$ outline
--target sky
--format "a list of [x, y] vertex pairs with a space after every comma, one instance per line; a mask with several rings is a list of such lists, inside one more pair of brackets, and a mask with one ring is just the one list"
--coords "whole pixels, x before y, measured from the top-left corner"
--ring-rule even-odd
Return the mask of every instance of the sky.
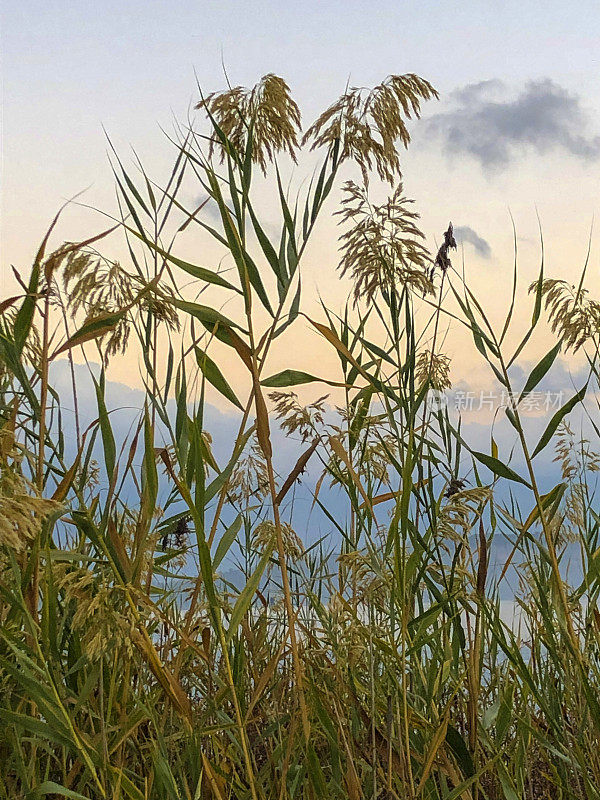
[[[451, 7], [440, 2], [227, 2], [50, 1], [2, 4], [2, 152], [0, 246], [3, 296], [12, 290], [11, 264], [25, 271], [50, 220], [63, 200], [85, 190], [79, 201], [100, 210], [115, 211], [113, 177], [107, 160], [107, 135], [128, 164], [133, 148], [156, 179], [167, 175], [173, 154], [162, 129], [172, 131], [174, 119], [184, 120], [198, 96], [196, 77], [205, 91], [224, 88], [223, 64], [232, 83], [250, 86], [269, 71], [287, 79], [308, 123], [350, 84], [370, 87], [392, 73], [417, 72], [440, 91], [440, 101], [427, 104], [422, 119], [411, 124], [412, 144], [402, 161], [406, 194], [415, 199], [432, 250], [450, 219], [458, 231], [471, 284], [499, 317], [508, 299], [513, 253], [512, 213], [517, 231], [521, 269], [520, 295], [539, 270], [538, 214], [543, 228], [547, 274], [576, 280], [584, 261], [592, 220], [599, 210], [600, 166], [600, 17], [597, 2], [465, 2]], [[331, 222], [320, 226], [303, 268], [305, 296], [340, 303], [337, 233]], [[104, 220], [94, 211], [72, 205], [62, 217], [55, 240], [84, 238], [104, 227]], [[202, 242], [183, 241], [183, 256], [212, 267], [217, 255]], [[320, 352], [314, 336], [301, 329], [308, 361], [334, 365], [334, 356]], [[114, 379], [140, 386], [139, 375], [128, 359], [113, 364]], [[600, 249], [594, 239], [589, 270], [591, 287], [599, 289]], [[448, 345], [453, 357], [464, 356], [460, 335]], [[545, 348], [534, 342], [532, 360]], [[280, 367], [275, 354], [273, 371]]]

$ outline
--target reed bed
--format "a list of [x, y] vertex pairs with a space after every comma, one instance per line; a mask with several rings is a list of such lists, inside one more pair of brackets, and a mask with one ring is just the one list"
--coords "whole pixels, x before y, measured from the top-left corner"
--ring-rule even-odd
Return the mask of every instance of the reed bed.
[[[391, 76], [371, 90], [350, 88], [306, 130], [286, 82], [268, 74], [251, 91], [238, 87], [200, 97], [201, 127], [185, 125], [171, 139], [176, 159], [165, 184], [157, 185], [138, 162], [132, 171], [111, 151], [120, 212], [98, 235], [48, 250], [61, 218], [54, 219], [18, 292], [0, 304], [0, 797], [153, 800], [339, 798], [523, 799], [600, 797], [599, 519], [594, 480], [600, 461], [594, 450], [600, 307], [585, 290], [585, 270], [575, 286], [546, 277], [543, 264], [527, 298], [518, 297], [516, 262], [510, 306], [501, 326], [494, 325], [453, 259], [456, 245], [451, 224], [432, 253], [419, 226], [419, 215], [403, 191], [400, 160], [410, 138], [407, 123], [437, 91], [417, 75]], [[490, 452], [474, 451], [448, 409], [430, 400], [449, 387], [450, 364], [442, 349], [448, 321], [467, 330], [491, 375], [512, 399], [504, 412], [516, 443], [515, 453], [490, 430]], [[341, 273], [352, 281], [352, 293], [341, 315], [323, 305], [319, 314], [307, 314], [300, 281], [303, 257], [320, 217], [334, 215], [340, 224]], [[542, 438], [530, 441], [521, 408], [560, 355], [585, 354], [589, 377], [547, 420]], [[128, 350], [139, 354], [147, 399], [127, 437], [116, 437], [107, 387], [109, 359]], [[308, 327], [340, 361], [335, 375], [301, 373], [301, 353], [273, 375], [268, 357], [288, 352], [299, 325]], [[208, 385], [239, 412], [239, 427], [227, 459], [217, 464], [205, 424], [205, 391]], [[307, 469], [312, 505], [334, 535], [306, 546], [295, 530], [294, 491]], [[223, 269], [200, 266], [177, 256], [180, 238], [195, 227], [224, 251]], [[75, 361], [96, 360], [94, 422], [84, 427]], [[551, 329], [552, 345], [522, 384], [514, 385], [512, 365], [526, 362], [531, 338], [543, 325]], [[298, 459], [291, 472], [281, 475], [271, 433], [278, 426], [295, 444]], [[515, 575], [518, 628], [501, 614], [501, 584], [509, 570]], [[295, 191], [282, 176], [295, 161], [316, 163], [314, 174]], [[62, 397], [52, 385], [52, 366], [61, 359], [69, 364], [73, 390]], [[538, 478], [541, 459], [557, 457], [562, 479], [550, 488]], [[111, 261], [104, 245], [115, 236], [125, 236], [127, 263]], [[582, 442], [568, 421], [584, 407], [593, 436]], [[273, 193], [268, 224], [256, 198], [256, 185]], [[203, 200], [187, 209], [182, 190], [191, 180]], [[239, 386], [226, 377], [234, 361], [247, 377]], [[344, 511], [328, 506], [332, 490], [343, 499]], [[510, 554], [498, 570], [492, 566], [509, 542]], [[382, 184], [390, 186], [387, 201], [373, 201]], [[565, 555], [578, 566], [569, 580]]]

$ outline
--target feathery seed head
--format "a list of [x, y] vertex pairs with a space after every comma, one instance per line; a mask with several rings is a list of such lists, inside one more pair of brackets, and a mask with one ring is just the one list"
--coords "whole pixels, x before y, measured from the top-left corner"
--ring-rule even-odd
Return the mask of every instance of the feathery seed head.
[[346, 195], [342, 202], [343, 207], [338, 213], [342, 222], [352, 225], [340, 238], [342, 245], [342, 258], [339, 265], [342, 275], [348, 274], [353, 279], [355, 303], [362, 299], [371, 302], [377, 293], [389, 291], [398, 286], [405, 286], [412, 290], [425, 294], [432, 292], [433, 287], [427, 273], [431, 262], [430, 254], [423, 242], [424, 235], [417, 225], [419, 214], [411, 209], [412, 201], [402, 196], [403, 187], [401, 183], [383, 205], [374, 205], [369, 200], [366, 188], [358, 186], [349, 180], [344, 187]]
[[323, 146], [330, 148], [340, 147], [340, 160], [354, 160], [360, 167], [365, 185], [368, 185], [368, 172], [374, 169], [381, 179], [392, 184], [401, 174], [397, 144], [398, 140], [406, 148], [411, 140], [405, 120], [420, 116], [420, 101], [438, 97], [438, 93], [429, 82], [414, 74], [390, 76], [370, 91], [355, 87], [351, 88], [324, 112], [306, 132], [302, 143], [312, 140], [311, 149]]
[[[543, 281], [541, 289], [545, 307], [548, 312], [553, 332], [558, 332], [562, 338], [565, 349], [576, 353], [591, 337], [600, 335], [600, 302], [591, 299], [587, 290], [576, 287], [563, 280], [553, 279], [547, 279]], [[530, 293], [535, 293], [538, 288], [537, 280], [529, 288]]]
[[428, 379], [432, 389], [439, 391], [443, 391], [451, 388], [452, 384], [449, 377], [451, 361], [449, 357], [440, 353], [436, 354], [428, 350], [424, 350], [418, 354], [415, 367], [415, 377], [418, 383], [421, 387]]
[[[252, 137], [252, 159], [265, 174], [268, 163], [273, 161], [278, 152], [287, 152], [295, 162], [300, 126], [300, 111], [292, 97], [287, 83], [280, 77], [273, 74], [267, 74], [251, 90], [238, 86], [222, 92], [211, 93], [196, 105], [196, 109], [205, 109], [238, 152], [243, 152], [248, 136]], [[222, 161], [225, 157], [225, 148], [216, 132], [211, 138], [209, 156], [218, 147]]]

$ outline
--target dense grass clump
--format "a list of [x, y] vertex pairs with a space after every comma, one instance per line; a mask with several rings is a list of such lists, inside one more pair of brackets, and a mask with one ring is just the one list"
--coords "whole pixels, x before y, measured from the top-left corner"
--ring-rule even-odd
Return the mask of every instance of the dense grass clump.
[[[154, 800], [312, 798], [600, 798], [599, 517], [593, 482], [600, 458], [568, 425], [597, 380], [600, 308], [583, 287], [547, 279], [543, 267], [531, 289], [526, 329], [518, 334], [517, 271], [507, 316], [498, 329], [452, 261], [456, 244], [450, 224], [435, 255], [427, 247], [414, 206], [402, 193], [399, 145], [409, 145], [407, 119], [420, 113], [420, 102], [438, 96], [430, 84], [415, 75], [392, 76], [370, 91], [350, 89], [302, 134], [300, 111], [282, 79], [268, 74], [252, 91], [237, 87], [201, 100], [205, 128], [180, 130], [172, 175], [161, 188], [141, 168], [133, 177], [114, 156], [120, 215], [102, 234], [48, 252], [53, 223], [19, 292], [0, 305], [0, 797]], [[448, 320], [470, 332], [477, 351], [510, 401], [504, 411], [516, 447], [490, 436], [489, 452], [473, 451], [447, 408], [430, 401], [450, 386], [450, 363], [442, 348]], [[344, 312], [303, 313], [300, 266], [318, 218], [333, 212], [341, 223], [341, 272], [352, 279], [352, 295]], [[561, 349], [587, 355], [589, 379], [548, 416], [542, 437], [530, 442], [521, 408], [549, 372]], [[116, 437], [106, 379], [108, 360], [128, 350], [139, 355], [147, 398], [126, 438]], [[215, 459], [204, 419], [206, 385], [239, 410], [239, 430], [225, 461]], [[334, 535], [306, 546], [295, 531], [294, 492], [308, 469], [312, 505]], [[335, 376], [301, 373], [302, 351], [290, 346], [301, 323], [340, 359]], [[225, 270], [198, 266], [177, 255], [179, 238], [195, 227], [223, 249]], [[101, 361], [92, 423], [84, 425], [75, 363], [83, 357]], [[523, 385], [514, 385], [512, 365], [526, 362], [527, 343], [548, 317], [552, 343]], [[311, 179], [293, 196], [280, 171], [299, 159], [319, 159]], [[297, 444], [297, 462], [281, 475], [271, 436], [276, 425]], [[501, 614], [500, 585], [510, 571], [519, 626]], [[52, 366], [60, 358], [69, 363], [72, 390], [62, 397], [51, 384]], [[549, 487], [537, 475], [541, 455], [555, 452], [561, 479]], [[103, 252], [107, 236], [125, 235], [127, 260], [117, 263]], [[271, 375], [268, 358], [275, 351], [291, 354], [288, 368]], [[269, 224], [258, 208], [256, 185], [272, 194]], [[316, 400], [301, 402], [293, 387], [313, 383]], [[234, 387], [227, 375], [234, 361], [247, 377]], [[190, 211], [182, 198], [191, 184], [201, 201]], [[597, 410], [587, 402], [588, 428], [599, 435]], [[387, 202], [371, 200], [384, 181], [392, 187]], [[341, 211], [326, 204], [342, 188]]]

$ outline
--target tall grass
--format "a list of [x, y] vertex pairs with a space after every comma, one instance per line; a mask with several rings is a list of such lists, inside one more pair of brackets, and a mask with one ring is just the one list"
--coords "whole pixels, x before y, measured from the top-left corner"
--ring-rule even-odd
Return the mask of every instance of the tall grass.
[[[141, 166], [129, 173], [113, 150], [120, 214], [102, 234], [47, 252], [56, 217], [18, 294], [3, 301], [0, 337], [0, 797], [7, 798], [329, 798], [596, 798], [600, 796], [599, 521], [592, 474], [600, 465], [593, 446], [572, 434], [567, 420], [597, 380], [600, 309], [583, 287], [546, 278], [543, 264], [528, 301], [517, 298], [517, 265], [509, 311], [497, 327], [451, 260], [456, 243], [450, 225], [435, 256], [430, 253], [411, 202], [403, 196], [398, 146], [410, 143], [406, 123], [436, 91], [417, 75], [393, 76], [370, 91], [350, 89], [302, 134], [299, 111], [283, 80], [269, 74], [252, 90], [233, 88], [200, 100], [207, 128], [184, 128], [171, 140], [177, 154], [171, 176], [161, 188]], [[489, 452], [474, 451], [447, 409], [430, 400], [450, 386], [441, 333], [449, 319], [468, 330], [484, 363], [512, 401], [505, 411], [520, 452], [513, 458], [491, 431]], [[304, 314], [300, 265], [320, 215], [329, 214], [341, 187], [342, 272], [352, 278], [353, 292], [343, 313]], [[529, 442], [521, 406], [549, 372], [560, 351], [586, 353], [590, 377], [551, 417], [540, 440]], [[131, 347], [140, 354], [147, 399], [126, 439], [117, 441], [106, 391], [108, 358]], [[269, 374], [269, 355], [286, 353], [301, 322], [319, 335], [340, 361], [337, 375], [301, 373], [300, 352], [285, 370]], [[203, 417], [207, 384], [239, 411], [239, 428], [226, 463], [216, 463]], [[307, 467], [318, 478], [311, 500], [336, 535], [306, 547], [294, 531], [293, 487]], [[179, 236], [196, 225], [225, 251], [228, 272], [195, 265], [176, 255]], [[547, 317], [556, 340], [522, 385], [514, 385], [511, 370]], [[74, 359], [100, 360], [94, 421], [84, 429]], [[310, 148], [318, 160], [312, 179], [295, 193], [284, 185], [285, 164]], [[298, 445], [298, 458], [292, 473], [280, 475], [270, 436], [276, 424]], [[500, 585], [509, 569], [517, 574], [518, 629], [501, 615]], [[276, 238], [258, 208], [256, 182], [271, 189], [279, 217]], [[563, 479], [550, 489], [540, 479], [537, 463], [555, 448]], [[335, 387], [338, 406], [330, 409], [318, 385], [313, 402], [302, 405], [293, 387], [314, 383]], [[124, 233], [129, 259], [126, 268], [102, 254], [106, 236]], [[71, 396], [60, 396], [51, 384], [52, 364], [69, 359]], [[245, 370], [248, 397], [227, 378], [233, 360]], [[578, 544], [577, 584], [571, 585], [563, 562]], [[384, 181], [392, 186], [388, 201], [374, 204], [370, 184]], [[205, 199], [189, 210], [181, 198], [190, 182]], [[329, 507], [329, 483], [344, 497], [345, 512]], [[513, 548], [502, 570], [492, 568], [504, 541]], [[244, 581], [231, 579], [231, 553], [237, 552]], [[511, 347], [523, 317], [531, 321]], [[589, 425], [600, 433], [588, 403]]]

